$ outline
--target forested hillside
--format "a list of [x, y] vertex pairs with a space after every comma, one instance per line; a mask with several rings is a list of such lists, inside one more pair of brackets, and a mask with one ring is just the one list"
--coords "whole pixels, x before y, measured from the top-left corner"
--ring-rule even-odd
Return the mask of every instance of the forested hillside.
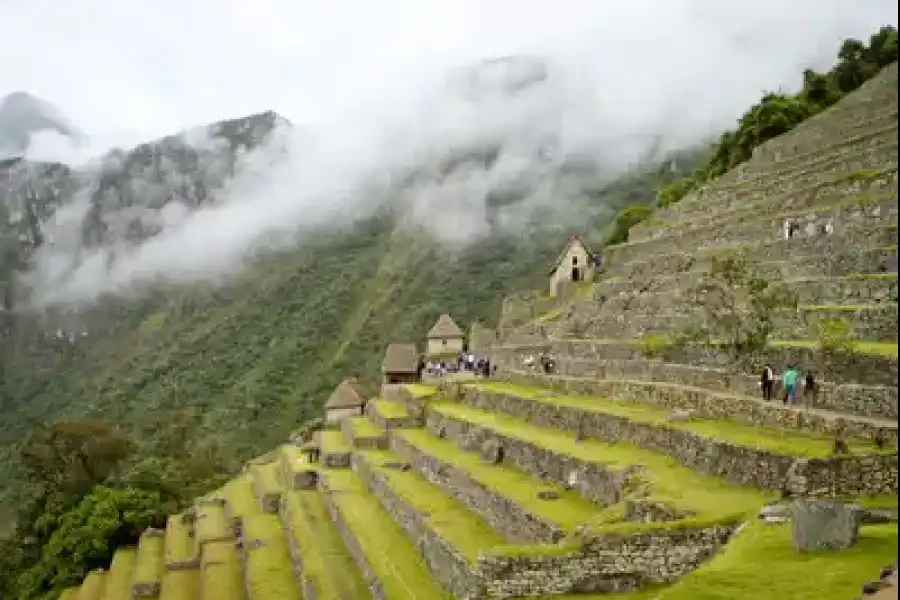
[[[545, 285], [546, 269], [568, 229], [536, 225], [533, 230], [497, 234], [459, 250], [448, 250], [422, 231], [397, 226], [403, 217], [389, 203], [373, 216], [307, 236], [299, 248], [256, 256], [252, 267], [225, 287], [175, 286], [153, 289], [137, 299], [108, 298], [77, 313], [31, 313], [18, 310], [23, 288], [14, 283], [44, 242], [39, 222], [67, 201], [81, 176], [55, 164], [29, 170], [26, 196], [5, 196], [0, 208], [0, 289], [2, 293], [0, 367], [0, 478], [19, 529], [0, 551], [0, 598], [51, 598], [53, 590], [80, 580], [89, 569], [106, 564], [118, 544], [133, 543], [144, 526], [161, 523], [168, 510], [215, 484], [247, 458], [270, 449], [304, 421], [316, 417], [329, 392], [343, 375], [354, 373], [373, 384], [385, 346], [395, 340], [419, 340], [440, 312], [450, 312], [462, 326], [495, 319], [504, 293]], [[205, 162], [170, 140], [149, 144], [119, 157], [94, 192], [91, 216], [82, 233], [89, 245], [99, 243], [119, 225], [137, 243], [156, 234], [108, 217], [124, 205], [164, 203], [175, 193], [201, 205], [214, 200], [216, 190], [229, 175], [236, 149], [252, 147], [279, 118], [271, 113], [253, 118], [258, 132], [246, 137], [246, 120], [218, 127], [227, 143], [220, 161]], [[702, 167], [706, 151], [659, 158], [612, 181], [586, 179], [579, 200], [594, 240], [622, 241], [630, 225], [648, 214], [666, 184], [696, 171], [712, 177], [711, 163], [732, 166], [743, 160], [730, 149], [737, 134], [726, 134], [712, 150], [713, 161]], [[147, 164], [156, 179], [149, 199], [127, 183], [146, 174]], [[896, 58], [896, 31], [881, 31], [878, 45]], [[159, 177], [161, 160], [174, 161], [165, 172], [180, 174], [170, 181]], [[740, 146], [748, 151], [769, 137], [760, 134]], [[856, 87], [877, 70], [857, 70]], [[215, 165], [211, 172], [198, 173], [198, 164]]]

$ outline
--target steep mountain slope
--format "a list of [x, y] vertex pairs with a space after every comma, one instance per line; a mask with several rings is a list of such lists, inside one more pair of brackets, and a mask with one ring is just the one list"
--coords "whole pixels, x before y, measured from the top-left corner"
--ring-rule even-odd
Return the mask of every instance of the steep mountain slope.
[[[19, 310], [35, 287], [34, 281], [13, 274], [29, 270], [54, 234], [58, 243], [71, 243], [70, 270], [98, 247], [136, 247], [159, 232], [156, 216], [171, 202], [193, 209], [217, 201], [217, 190], [228, 180], [243, 152], [265, 142], [276, 128], [287, 124], [272, 112], [209, 126], [206, 137], [214, 141], [198, 147], [185, 142], [191, 135], [175, 136], [106, 157], [98, 173], [73, 172], [65, 166], [21, 164], [7, 171], [6, 228], [0, 232], [0, 248], [7, 249], [0, 263], [6, 308], [0, 315], [5, 341], [0, 352], [0, 416], [6, 425], [0, 433], [0, 469], [5, 475], [15, 468], [17, 444], [36, 426], [59, 419], [94, 417], [121, 425], [143, 440], [143, 424], [159, 415], [195, 408], [203, 414], [203, 427], [195, 437], [215, 439], [244, 458], [282, 439], [296, 422], [314, 416], [339, 377], [350, 370], [369, 380], [376, 372], [382, 348], [392, 340], [417, 339], [438, 313], [451, 311], [463, 324], [494, 317], [504, 294], [532, 283], [552, 256], [559, 233], [554, 227], [541, 237], [501, 232], [452, 252], [435, 242], [427, 232], [403, 225], [405, 214], [389, 200], [374, 215], [307, 236], [299, 248], [257, 256], [244, 274], [224, 287], [166, 285], [145, 290], [136, 299], [104, 298], [96, 305], [76, 310], [53, 308], [37, 313]], [[559, 201], [581, 201], [601, 224], [622, 204], [636, 200], [628, 191], [640, 188], [641, 201], [650, 202], [657, 184], [689, 172], [698, 160], [692, 154], [674, 172], [668, 165], [640, 168], [631, 175], [633, 182], [605, 191], [606, 174], [582, 170], [577, 176], [578, 187]], [[90, 208], [84, 211], [74, 241], [47, 226], [53, 214], [71, 204], [79, 189], [90, 192]], [[484, 160], [474, 148], [456, 148], [434, 159], [443, 178]], [[434, 163], [412, 171], [405, 185], [435, 177]], [[526, 187], [495, 201], [495, 214], [530, 192]]]

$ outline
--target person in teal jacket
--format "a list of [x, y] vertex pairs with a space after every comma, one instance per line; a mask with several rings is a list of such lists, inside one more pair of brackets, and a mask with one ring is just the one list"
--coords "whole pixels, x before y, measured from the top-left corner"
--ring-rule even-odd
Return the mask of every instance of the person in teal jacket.
[[788, 365], [782, 376], [785, 394], [784, 399], [784, 403], [796, 404], [796, 388], [798, 376], [798, 371], [794, 365]]

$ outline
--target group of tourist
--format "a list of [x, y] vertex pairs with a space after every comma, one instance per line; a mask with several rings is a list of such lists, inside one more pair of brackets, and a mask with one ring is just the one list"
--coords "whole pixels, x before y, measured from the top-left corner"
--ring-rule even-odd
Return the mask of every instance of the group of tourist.
[[425, 369], [428, 374], [432, 376], [440, 376], [453, 373], [468, 372], [485, 377], [489, 377], [492, 372], [491, 360], [485, 357], [477, 358], [472, 353], [462, 352], [455, 361], [426, 362]]
[[[775, 385], [780, 380], [782, 384], [782, 400], [784, 404], [797, 404], [797, 395], [800, 377], [799, 371], [796, 365], [790, 363], [779, 377], [772, 364], [766, 364], [763, 369], [760, 380], [760, 385], [764, 400], [772, 402]], [[809, 404], [815, 404], [818, 391], [818, 385], [814, 371], [807, 370], [803, 379], [803, 395]]]

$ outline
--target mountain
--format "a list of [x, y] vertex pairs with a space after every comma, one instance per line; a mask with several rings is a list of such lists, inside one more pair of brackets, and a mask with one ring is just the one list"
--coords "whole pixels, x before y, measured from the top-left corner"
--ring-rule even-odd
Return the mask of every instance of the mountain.
[[[489, 224], [489, 234], [462, 247], [447, 248], [424, 228], [409, 224], [408, 206], [401, 200], [408, 191], [491, 168], [485, 156], [504, 161], [504, 138], [479, 147], [456, 145], [407, 168], [408, 178], [395, 180], [378, 190], [382, 202], [372, 212], [310, 232], [290, 248], [262, 252], [248, 259], [251, 266], [224, 285], [159, 283], [117, 296], [106, 295], [89, 306], [66, 306], [62, 297], [36, 311], [29, 304], [46, 280], [36, 280], [34, 273], [49, 252], [54, 257], [55, 281], [62, 281], [104, 249], [107, 266], [153, 239], [166, 225], [162, 216], [171, 204], [189, 212], [222, 201], [221, 192], [241, 162], [257, 148], [277, 143], [276, 131], [293, 126], [273, 111], [210, 125], [105, 156], [96, 165], [77, 171], [63, 165], [21, 162], [6, 169], [0, 196], [0, 277], [4, 301], [0, 322], [4, 340], [0, 353], [0, 417], [6, 425], [0, 433], [0, 470], [5, 478], [16, 471], [17, 445], [37, 426], [57, 420], [94, 418], [116, 424], [150, 445], [155, 437], [145, 426], [161, 416], [196, 411], [203, 417], [195, 438], [215, 440], [241, 460], [280, 440], [297, 422], [314, 416], [340, 377], [351, 370], [370, 382], [376, 375], [384, 347], [392, 341], [418, 339], [439, 313], [450, 312], [464, 325], [495, 318], [503, 295], [539, 282], [561, 239], [572, 227], [541, 223], [537, 212], [517, 230]], [[609, 187], [610, 173], [574, 160], [549, 160], [543, 168], [558, 182], [559, 203], [583, 206], [580, 213], [603, 226], [624, 203], [652, 202], [657, 185], [691, 171], [700, 157], [687, 156], [674, 173], [667, 164], [647, 164], [629, 173], [630, 182]], [[480, 211], [502, 223], [547, 180], [524, 177], [485, 196]], [[77, 217], [63, 232], [53, 227], [62, 213]]]
[[0, 160], [14, 159], [23, 156], [27, 151], [32, 134], [47, 130], [51, 130], [74, 140], [79, 139], [81, 135], [52, 105], [28, 93], [19, 91], [11, 93], [0, 101]]

